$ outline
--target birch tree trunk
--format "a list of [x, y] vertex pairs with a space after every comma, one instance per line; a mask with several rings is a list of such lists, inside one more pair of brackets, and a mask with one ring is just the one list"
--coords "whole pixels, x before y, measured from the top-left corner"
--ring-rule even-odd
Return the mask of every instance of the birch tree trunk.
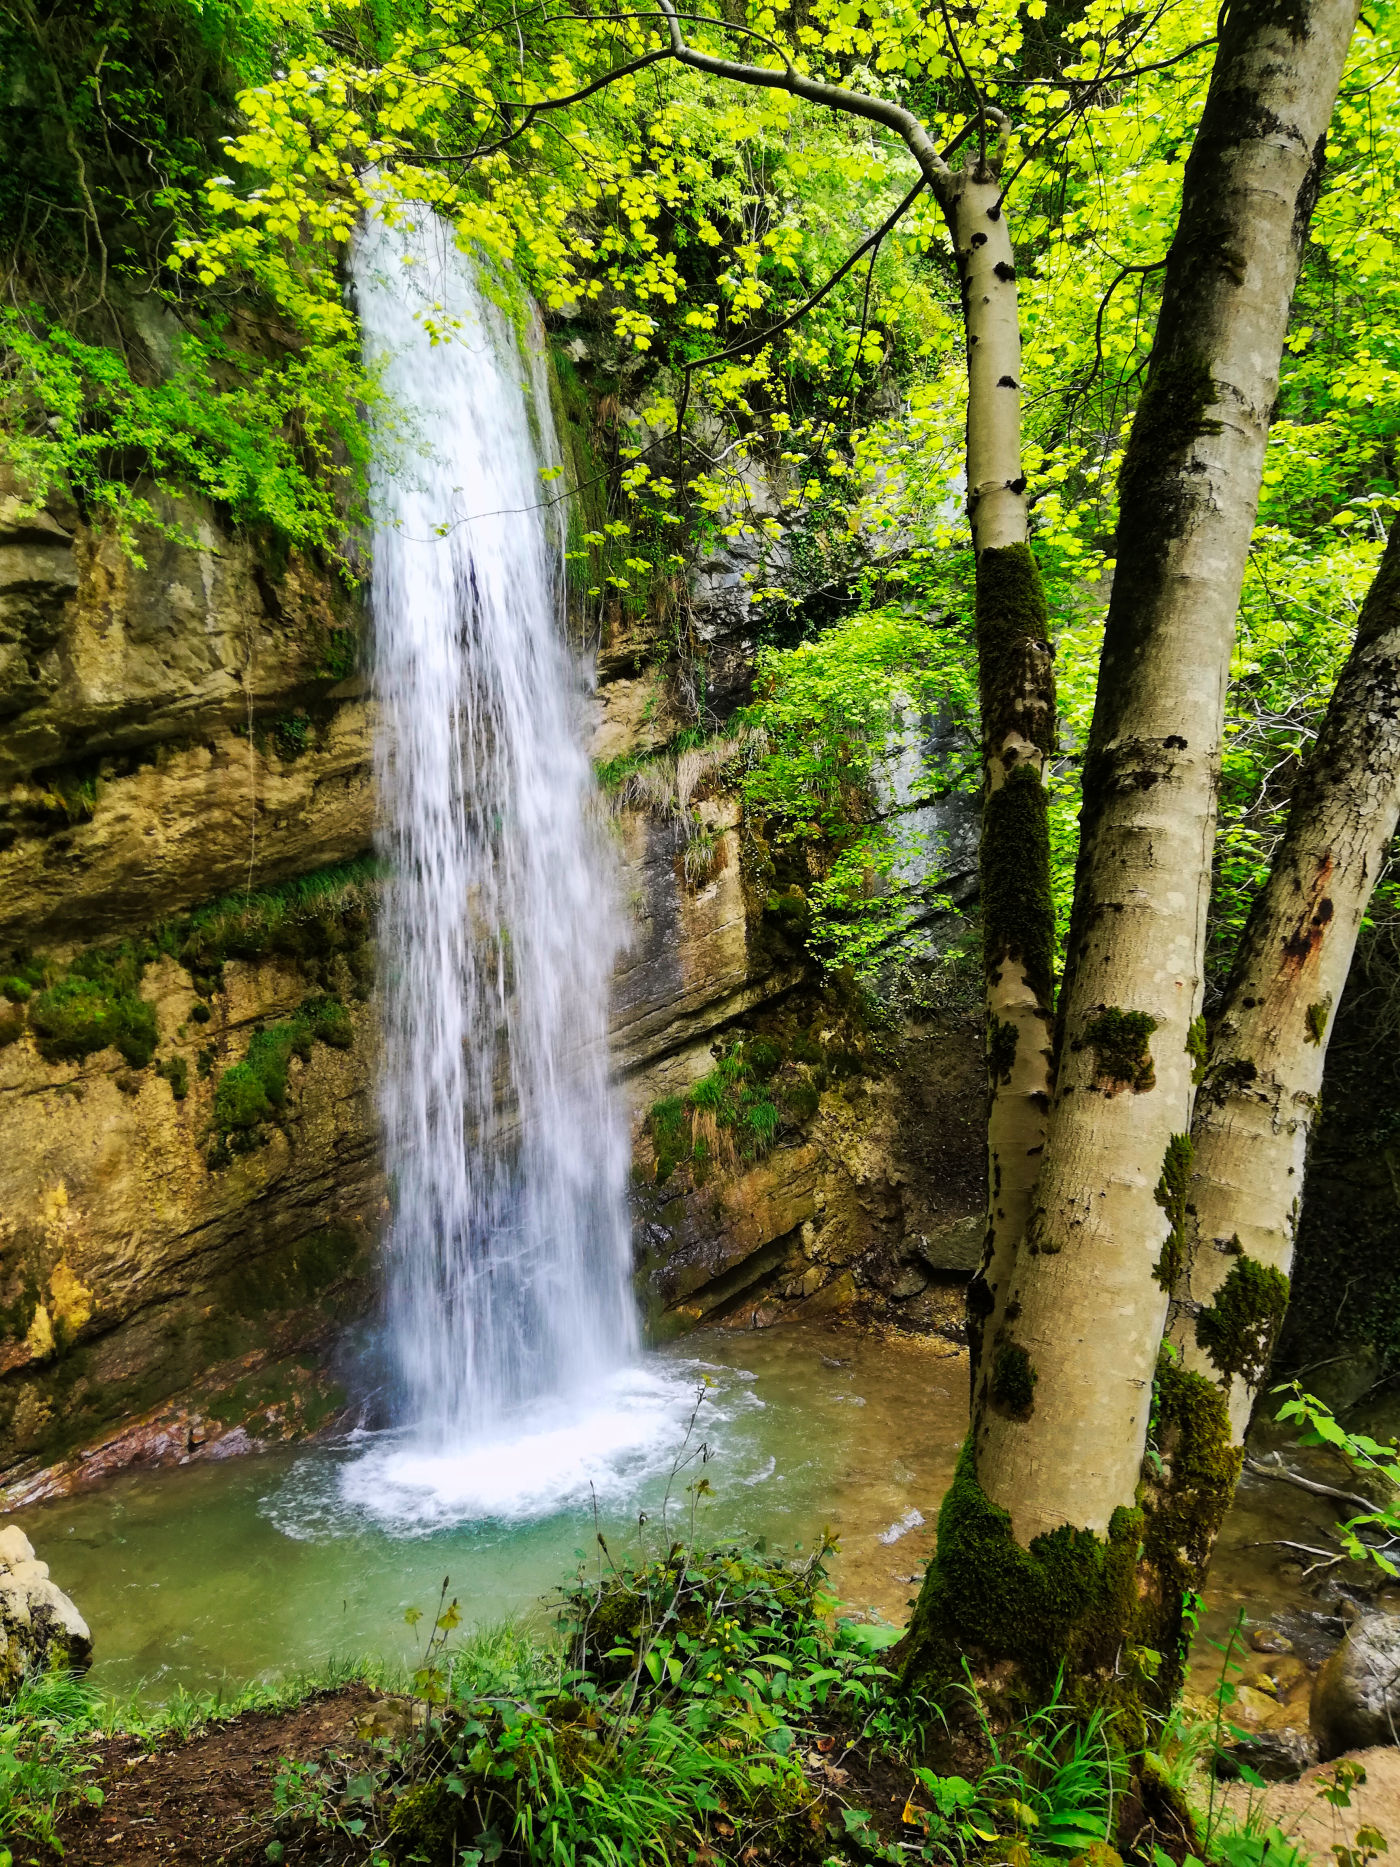
[[980, 870], [988, 1067], [988, 1220], [983, 1263], [967, 1294], [973, 1399], [987, 1378], [980, 1349], [983, 1324], [995, 1320], [995, 1291], [1005, 1289], [1018, 1242], [1025, 1233], [1043, 1146], [1052, 1061], [1054, 927], [1044, 766], [1055, 745], [1054, 666], [1043, 587], [1028, 541], [1026, 482], [1021, 463], [1019, 310], [1014, 257], [999, 175], [980, 160], [937, 177], [934, 188], [950, 230], [962, 287], [968, 374], [966, 474], [976, 569], [976, 623], [984, 776]]
[[[1044, 766], [1056, 734], [1054, 675], [1043, 585], [1030, 547], [1020, 445], [1020, 333], [1014, 257], [997, 166], [981, 148], [955, 170], [937, 151], [921, 122], [902, 105], [813, 79], [792, 66], [762, 67], [702, 52], [687, 43], [673, 0], [659, 0], [676, 62], [745, 85], [783, 90], [831, 109], [880, 123], [901, 137], [943, 210], [952, 238], [962, 286], [968, 373], [966, 476], [976, 565], [976, 604], [984, 767], [984, 804], [980, 866], [986, 980], [989, 1168], [988, 1222], [982, 1265], [968, 1293], [973, 1396], [986, 1384], [980, 1345], [985, 1321], [997, 1325], [1019, 1242], [1025, 1235], [1044, 1142], [1052, 1063], [1054, 933]], [[1006, 127], [1002, 112], [984, 109], [984, 115]]]
[[1236, 4], [1224, 14], [1210, 93], [1188, 165], [1148, 376], [1121, 476], [1118, 560], [1085, 768], [1080, 860], [1061, 1015], [1061, 1055], [1034, 1210], [983, 1354], [990, 1376], [939, 1525], [939, 1545], [905, 1645], [905, 1674], [941, 1671], [958, 1651], [1011, 1662], [1009, 1677], [1042, 1690], [1063, 1664], [1081, 1685], [1095, 1678], [1117, 1697], [1146, 1694], [1159, 1642], [1150, 1578], [1160, 1565], [1138, 1492], [1170, 1276], [1170, 1186], [1189, 1123], [1224, 700], [1239, 595], [1292, 291], [1321, 169], [1324, 136], [1358, 9], [1356, 0], [1290, 0], [1290, 4]]
[[1228, 984], [1193, 1122], [1190, 1175], [1178, 1220], [1182, 1260], [1175, 1283], [1169, 1335], [1184, 1370], [1218, 1388], [1227, 1412], [1230, 1444], [1240, 1448], [1286, 1304], [1308, 1140], [1318, 1103], [1332, 1021], [1349, 973], [1360, 924], [1400, 817], [1400, 523], [1397, 517], [1359, 619], [1357, 636], [1294, 792], [1285, 831], [1267, 883], [1250, 916]]

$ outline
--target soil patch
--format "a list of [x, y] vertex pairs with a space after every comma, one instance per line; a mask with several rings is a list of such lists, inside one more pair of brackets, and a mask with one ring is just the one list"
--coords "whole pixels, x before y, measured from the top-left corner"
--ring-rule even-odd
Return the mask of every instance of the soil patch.
[[[280, 1758], [313, 1759], [330, 1751], [342, 1757], [369, 1752], [371, 1746], [355, 1734], [379, 1694], [362, 1685], [319, 1696], [282, 1713], [255, 1712], [204, 1727], [187, 1741], [148, 1743], [125, 1735], [98, 1746], [96, 1779], [106, 1795], [102, 1807], [84, 1807], [67, 1815], [59, 1827], [63, 1867], [206, 1867], [263, 1860], [272, 1832], [273, 1789]], [[55, 1867], [61, 1856], [49, 1851], [39, 1858]]]

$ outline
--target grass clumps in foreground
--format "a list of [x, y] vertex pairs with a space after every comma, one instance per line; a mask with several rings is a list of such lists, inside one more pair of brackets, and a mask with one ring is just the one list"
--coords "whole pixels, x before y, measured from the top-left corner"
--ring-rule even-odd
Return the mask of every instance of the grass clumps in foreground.
[[544, 1643], [512, 1628], [455, 1641], [458, 1606], [441, 1602], [413, 1685], [427, 1712], [421, 1733], [369, 1775], [357, 1764], [337, 1774], [314, 1765], [285, 1764], [278, 1785], [278, 1859], [309, 1826], [340, 1843], [325, 1859], [476, 1867], [479, 1862], [639, 1864], [705, 1859], [820, 1859], [827, 1828], [826, 1799], [802, 1760], [827, 1712], [855, 1696], [869, 1707], [882, 1669], [868, 1654], [833, 1631], [823, 1590], [825, 1543], [806, 1561], [785, 1562], [731, 1545], [700, 1556], [677, 1543], [647, 1560], [614, 1562], [602, 1536], [596, 1573], [577, 1577], [562, 1597], [560, 1639]]
[[0, 1861], [8, 1864], [9, 1852], [2, 1844], [26, 1841], [53, 1844], [55, 1825], [61, 1810], [76, 1803], [102, 1803], [103, 1792], [93, 1779], [92, 1742], [99, 1732], [99, 1699], [84, 1682], [65, 1671], [30, 1675], [22, 1680], [13, 1699], [0, 1710]]
[[[335, 1867], [809, 1867], [1273, 1867], [1307, 1867], [1303, 1851], [1256, 1814], [1242, 1823], [1186, 1808], [1202, 1759], [1219, 1741], [1222, 1725], [1174, 1718], [1134, 1773], [1114, 1739], [1110, 1714], [1078, 1717], [1059, 1695], [1006, 1730], [993, 1728], [970, 1685], [946, 1709], [902, 1695], [880, 1656], [895, 1630], [832, 1621], [823, 1572], [829, 1541], [804, 1560], [729, 1545], [702, 1553], [674, 1542], [637, 1561], [615, 1560], [601, 1535], [596, 1563], [563, 1592], [559, 1639], [508, 1626], [457, 1637], [461, 1613], [443, 1589], [410, 1696], [364, 1703], [360, 1738], [281, 1758], [272, 1790], [249, 1761], [250, 1799], [236, 1820], [207, 1819], [208, 1856]], [[186, 1788], [205, 1779], [199, 1743], [229, 1747], [236, 1734], [209, 1730], [246, 1712], [285, 1713], [292, 1744], [304, 1701], [371, 1678], [364, 1666], [222, 1698], [182, 1693], [158, 1713], [103, 1705], [86, 1686], [60, 1674], [28, 1681], [0, 1720], [0, 1867], [12, 1867], [26, 1841], [62, 1850], [67, 1812], [103, 1802], [101, 1739], [137, 1736], [145, 1747], [142, 1796], [156, 1790], [163, 1752]], [[128, 1844], [147, 1835], [126, 1789], [113, 1795]], [[1342, 1867], [1379, 1867], [1370, 1829], [1361, 1829]], [[1350, 1801], [1339, 1768], [1317, 1793], [1339, 1809]]]

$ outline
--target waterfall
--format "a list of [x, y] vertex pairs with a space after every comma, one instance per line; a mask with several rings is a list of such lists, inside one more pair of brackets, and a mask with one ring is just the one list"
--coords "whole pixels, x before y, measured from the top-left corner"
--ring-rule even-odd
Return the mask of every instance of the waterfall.
[[402, 1423], [413, 1446], [438, 1455], [502, 1434], [531, 1402], [581, 1394], [635, 1352], [637, 1329], [630, 1289], [626, 1125], [607, 1071], [607, 1003], [621, 930], [580, 727], [585, 672], [564, 638], [558, 483], [540, 475], [558, 456], [539, 342], [522, 343], [441, 218], [413, 203], [370, 218], [354, 249], [353, 272], [366, 354], [387, 393], [372, 466], [375, 759], [387, 880], [380, 929], [383, 1048], [381, 1106], [392, 1207], [387, 1252], [387, 1321]]

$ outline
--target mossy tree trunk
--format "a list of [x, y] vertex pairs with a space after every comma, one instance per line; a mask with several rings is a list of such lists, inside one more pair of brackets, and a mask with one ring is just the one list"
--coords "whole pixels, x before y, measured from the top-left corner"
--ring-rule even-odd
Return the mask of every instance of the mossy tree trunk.
[[[1360, 615], [1357, 635], [1293, 794], [1286, 828], [1265, 887], [1254, 905], [1228, 983], [1197, 1100], [1176, 1225], [1180, 1242], [1168, 1333], [1183, 1389], [1190, 1384], [1222, 1414], [1226, 1443], [1237, 1458], [1284, 1313], [1309, 1136], [1315, 1118], [1334, 1013], [1346, 983], [1361, 922], [1400, 816], [1400, 518], [1396, 520]], [[1189, 1556], [1189, 1582], [1199, 1584], [1219, 1523], [1218, 1517], [1200, 1524]], [[1175, 1440], [1167, 1435], [1164, 1498], [1175, 1488]]]
[[979, 158], [937, 177], [934, 188], [949, 228], [960, 276], [967, 348], [968, 392], [966, 468], [969, 516], [976, 562], [976, 624], [984, 781], [980, 864], [988, 1071], [988, 1220], [983, 1262], [968, 1294], [973, 1398], [988, 1377], [980, 1352], [982, 1328], [996, 1325], [999, 1295], [1005, 1297], [1018, 1244], [1027, 1228], [1045, 1134], [1052, 1066], [1054, 916], [1051, 892], [1045, 763], [1055, 749], [1055, 684], [1045, 594], [1028, 538], [1026, 483], [1021, 461], [1019, 312], [1014, 255], [997, 164]]
[[[1138, 1705], [1173, 1679], [1181, 1578], [1170, 1557], [1186, 1538], [1180, 1522], [1142, 1485], [1143, 1461], [1173, 1265], [1174, 1208], [1190, 1125], [1224, 704], [1238, 603], [1292, 292], [1320, 173], [1324, 136], [1358, 10], [1356, 0], [1283, 0], [1226, 10], [1206, 108], [1188, 165], [1148, 376], [1122, 471], [1117, 567], [1086, 760], [1076, 892], [1061, 1009], [1060, 1057], [1033, 1211], [982, 1356], [989, 1371], [904, 1652], [905, 1675], [939, 1675], [960, 1652], [1012, 1689], [1043, 1690], [1063, 1663], [1077, 1691]], [[1193, 1500], [1203, 1508], [1234, 1480], [1219, 1393], [1182, 1393], [1163, 1391], [1192, 1443]]]

